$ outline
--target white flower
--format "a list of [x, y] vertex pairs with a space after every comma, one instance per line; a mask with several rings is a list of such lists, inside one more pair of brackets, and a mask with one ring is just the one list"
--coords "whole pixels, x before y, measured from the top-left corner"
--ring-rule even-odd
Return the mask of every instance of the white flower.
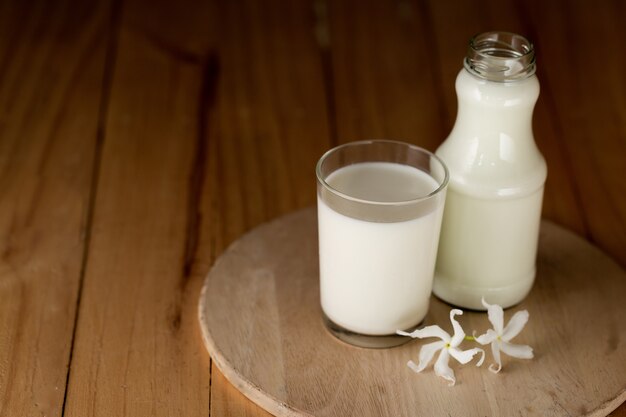
[[494, 373], [498, 373], [502, 367], [500, 354], [500, 350], [510, 356], [523, 359], [529, 359], [533, 358], [533, 351], [531, 347], [526, 345], [518, 345], [509, 343], [509, 341], [519, 334], [527, 322], [530, 314], [525, 310], [516, 312], [509, 322], [506, 327], [503, 327], [503, 310], [501, 306], [488, 304], [483, 298], [482, 303], [488, 310], [488, 317], [494, 328], [489, 330], [484, 334], [475, 338], [476, 341], [482, 345], [491, 344], [492, 351], [496, 364], [489, 365], [489, 370]]
[[415, 338], [420, 338], [437, 337], [442, 340], [423, 345], [419, 353], [419, 364], [417, 365], [411, 360], [407, 364], [414, 372], [421, 372], [429, 364], [437, 351], [441, 351], [434, 366], [435, 374], [449, 381], [449, 386], [454, 386], [456, 379], [453, 371], [448, 365], [449, 357], [451, 356], [461, 363], [465, 364], [472, 360], [473, 356], [480, 352], [482, 356], [476, 366], [480, 366], [483, 363], [485, 354], [483, 350], [479, 348], [475, 348], [463, 351], [457, 348], [465, 338], [465, 333], [460, 325], [454, 318], [455, 315], [462, 315], [463, 311], [456, 309], [450, 310], [450, 317], [454, 330], [454, 334], [452, 337], [438, 326], [434, 325], [428, 326], [410, 333], [402, 331], [397, 331], [398, 334]]

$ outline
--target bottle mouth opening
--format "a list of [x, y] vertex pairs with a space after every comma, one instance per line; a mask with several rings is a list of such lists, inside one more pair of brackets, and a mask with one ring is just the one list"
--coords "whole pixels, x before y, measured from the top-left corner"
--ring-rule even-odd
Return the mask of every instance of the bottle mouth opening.
[[526, 38], [520, 35], [508, 32], [493, 31], [479, 34], [470, 39], [467, 55], [464, 61], [464, 67], [471, 73], [477, 77], [491, 81], [504, 82], [517, 81], [532, 76], [536, 70], [534, 45]]

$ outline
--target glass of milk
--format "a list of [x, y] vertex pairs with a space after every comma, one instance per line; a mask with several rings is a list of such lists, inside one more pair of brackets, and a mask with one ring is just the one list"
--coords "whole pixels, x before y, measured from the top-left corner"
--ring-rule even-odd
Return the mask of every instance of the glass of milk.
[[397, 330], [411, 331], [423, 321], [428, 310], [449, 172], [441, 159], [429, 151], [406, 143], [383, 140], [372, 140], [348, 143], [330, 150], [322, 156], [316, 167], [317, 183], [321, 307], [327, 327], [339, 339], [357, 346], [382, 348], [402, 344], [409, 339], [394, 335]]

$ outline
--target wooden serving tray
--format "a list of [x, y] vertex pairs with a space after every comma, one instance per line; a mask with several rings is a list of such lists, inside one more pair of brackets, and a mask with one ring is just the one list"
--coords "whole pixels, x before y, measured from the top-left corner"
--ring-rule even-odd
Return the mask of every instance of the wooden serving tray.
[[[493, 359], [489, 351], [483, 368], [450, 362], [457, 376], [457, 385], [451, 388], [429, 368], [420, 374], [413, 373], [406, 365], [409, 359], [416, 360], [422, 342], [416, 341], [392, 349], [376, 350], [357, 348], [340, 342], [325, 329], [319, 304], [317, 235], [316, 211], [306, 209], [258, 227], [233, 244], [218, 260], [207, 277], [201, 296], [199, 310], [201, 328], [206, 346], [215, 363], [233, 385], [264, 409], [278, 416], [461, 416], [477, 415], [600, 416], [608, 414], [626, 400], [626, 273], [613, 261], [592, 245], [568, 231], [548, 222], [542, 223], [536, 282], [532, 292], [522, 304], [505, 311], [505, 323], [519, 308], [530, 311], [529, 324], [513, 342], [533, 346], [535, 354], [534, 360], [520, 360], [503, 356], [503, 371], [496, 376], [486, 369]], [[433, 297], [427, 324], [435, 323], [452, 332], [448, 316], [450, 306]], [[466, 312], [459, 320], [468, 334], [475, 330], [480, 333], [490, 327], [485, 313]]]

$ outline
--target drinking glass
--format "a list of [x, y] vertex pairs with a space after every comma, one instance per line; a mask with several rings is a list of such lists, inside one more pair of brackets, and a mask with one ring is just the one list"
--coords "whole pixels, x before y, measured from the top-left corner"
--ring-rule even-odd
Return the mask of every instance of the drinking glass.
[[396, 335], [397, 330], [411, 331], [423, 321], [428, 309], [445, 198], [449, 175], [446, 166], [436, 155], [422, 148], [402, 142], [383, 140], [370, 140], [344, 144], [328, 151], [322, 156], [317, 165], [318, 226], [321, 305], [326, 326], [337, 338], [350, 344], [362, 347], [381, 348], [399, 345], [410, 339]]

